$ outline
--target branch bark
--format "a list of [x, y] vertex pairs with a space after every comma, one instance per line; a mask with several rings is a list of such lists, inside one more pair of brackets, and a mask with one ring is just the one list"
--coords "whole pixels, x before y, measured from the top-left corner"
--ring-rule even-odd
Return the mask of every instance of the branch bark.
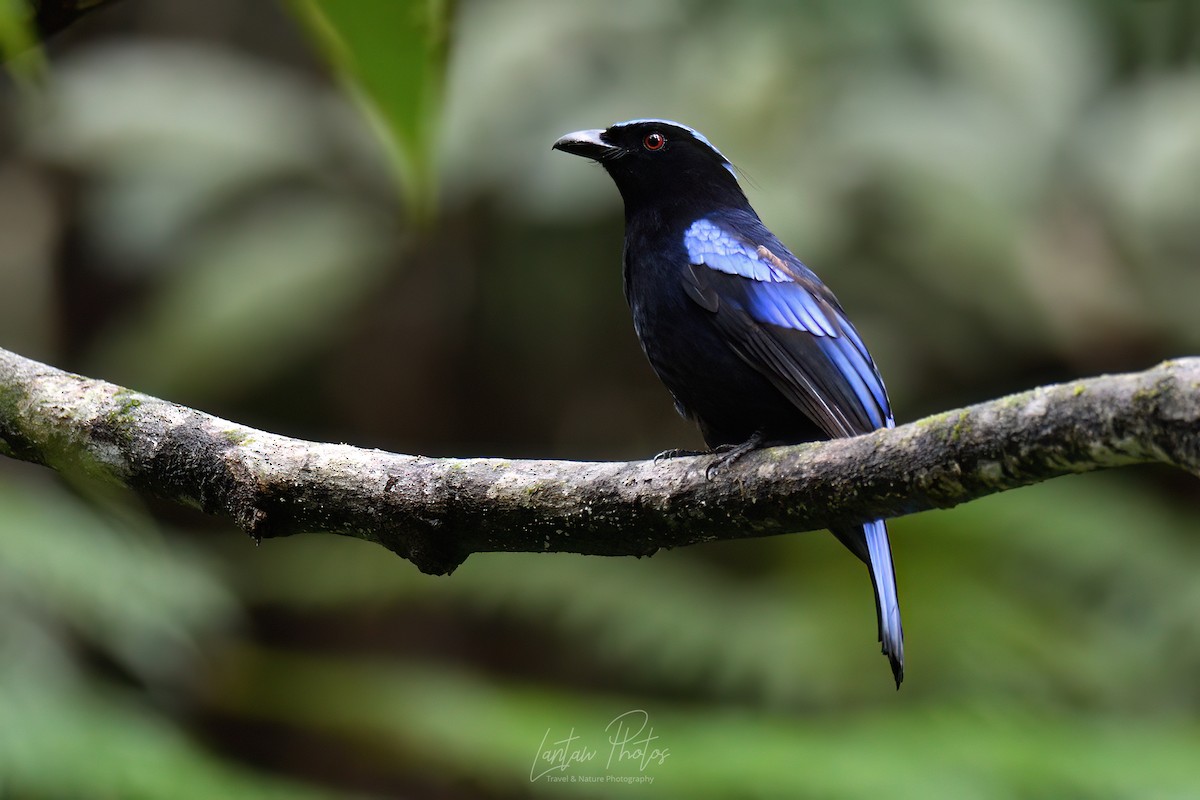
[[80, 377], [0, 349], [0, 453], [67, 472], [80, 473], [230, 518], [257, 539], [307, 532], [329, 532], [377, 542], [430, 573], [449, 573], [471, 553], [495, 551], [564, 552], [604, 555], [650, 555], [660, 548], [816, 529], [955, 505], [983, 496], [1064, 475], [1143, 462], [1161, 462], [1200, 474], [1200, 357], [1169, 361], [1147, 371], [1047, 386], [855, 438], [760, 450], [706, 479], [707, 456], [628, 462], [431, 458], [293, 439], [251, 428], [101, 381]]

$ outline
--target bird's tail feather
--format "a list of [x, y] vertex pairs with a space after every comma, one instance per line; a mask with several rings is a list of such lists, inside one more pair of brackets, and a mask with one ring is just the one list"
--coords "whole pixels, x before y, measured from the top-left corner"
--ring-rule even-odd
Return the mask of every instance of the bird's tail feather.
[[886, 526], [884, 520], [876, 520], [858, 528], [833, 530], [834, 535], [856, 555], [867, 564], [874, 588], [878, 628], [882, 651], [888, 657], [898, 689], [904, 675], [903, 635], [894, 570]]

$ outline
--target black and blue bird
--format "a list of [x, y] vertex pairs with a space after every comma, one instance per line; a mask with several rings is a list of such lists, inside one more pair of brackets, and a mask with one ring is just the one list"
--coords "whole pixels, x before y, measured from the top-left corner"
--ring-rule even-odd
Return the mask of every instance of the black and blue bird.
[[[695, 129], [669, 120], [640, 119], [562, 136], [552, 147], [599, 162], [615, 182], [625, 206], [624, 289], [639, 340], [655, 372], [672, 394], [680, 414], [696, 423], [708, 445], [726, 462], [758, 447], [862, 434], [895, 424], [884, 384], [868, 350], [831, 291], [764, 224], [748, 202], [729, 160]], [[832, 530], [835, 536], [867, 565], [874, 588], [880, 640], [899, 688], [904, 672], [903, 637], [891, 551], [885, 521], [876, 520], [860, 526]]]

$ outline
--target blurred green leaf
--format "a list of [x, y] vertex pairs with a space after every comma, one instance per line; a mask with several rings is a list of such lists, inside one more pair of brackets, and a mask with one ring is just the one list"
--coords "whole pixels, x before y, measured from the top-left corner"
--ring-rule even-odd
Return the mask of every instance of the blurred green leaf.
[[0, 51], [6, 59], [32, 45], [35, 41], [30, 24], [32, 20], [31, 6], [23, 0], [0, 0]]
[[432, 210], [434, 147], [438, 130], [449, 35], [452, 0], [293, 0], [292, 6], [346, 82], [357, 90], [358, 96], [380, 128], [394, 158], [400, 180], [416, 217], [425, 218]]
[[31, 4], [25, 0], [0, 0], [0, 55], [18, 82], [29, 86], [44, 73], [45, 63], [33, 26], [33, 16]]

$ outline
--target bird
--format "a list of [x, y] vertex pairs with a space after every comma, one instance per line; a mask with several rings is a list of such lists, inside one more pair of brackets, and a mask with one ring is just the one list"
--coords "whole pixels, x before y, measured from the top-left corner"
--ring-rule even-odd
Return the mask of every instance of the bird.
[[[864, 342], [830, 289], [766, 227], [747, 199], [732, 163], [698, 130], [666, 119], [634, 119], [602, 129], [579, 130], [556, 139], [553, 149], [599, 162], [614, 182], [624, 202], [623, 287], [638, 338], [652, 368], [673, 397], [678, 413], [697, 424], [719, 468], [761, 447], [860, 435], [895, 424], [884, 382]], [[867, 566], [874, 590], [879, 640], [899, 689], [904, 676], [903, 635], [892, 555], [885, 520], [879, 519], [857, 526], [837, 527], [830, 531]], [[681, 455], [689, 451], [669, 450], [659, 457]]]

